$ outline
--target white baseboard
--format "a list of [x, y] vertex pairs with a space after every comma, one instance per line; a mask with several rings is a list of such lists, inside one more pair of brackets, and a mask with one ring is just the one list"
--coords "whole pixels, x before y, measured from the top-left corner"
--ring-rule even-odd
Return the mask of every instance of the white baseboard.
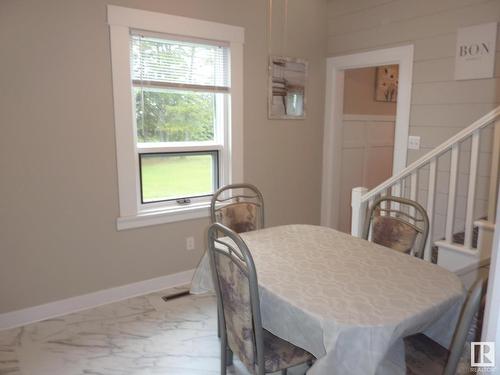
[[129, 284], [65, 299], [23, 309], [0, 314], [0, 330], [8, 329], [76, 312], [122, 300], [157, 291], [190, 283], [195, 270], [193, 269], [186, 271]]

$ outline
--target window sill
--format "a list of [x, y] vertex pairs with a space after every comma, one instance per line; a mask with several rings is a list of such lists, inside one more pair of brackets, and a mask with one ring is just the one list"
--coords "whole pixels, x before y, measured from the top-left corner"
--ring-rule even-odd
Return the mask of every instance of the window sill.
[[176, 222], [209, 217], [209, 203], [204, 203], [199, 205], [172, 209], [156, 210], [139, 212], [137, 215], [131, 216], [125, 216], [117, 218], [117, 228], [119, 231], [129, 229]]

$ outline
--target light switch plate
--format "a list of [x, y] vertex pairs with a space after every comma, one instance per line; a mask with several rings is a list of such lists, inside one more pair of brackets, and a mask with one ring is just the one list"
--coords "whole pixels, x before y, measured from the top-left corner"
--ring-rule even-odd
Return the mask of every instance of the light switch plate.
[[415, 150], [419, 150], [420, 148], [420, 136], [409, 136], [408, 141], [408, 149]]

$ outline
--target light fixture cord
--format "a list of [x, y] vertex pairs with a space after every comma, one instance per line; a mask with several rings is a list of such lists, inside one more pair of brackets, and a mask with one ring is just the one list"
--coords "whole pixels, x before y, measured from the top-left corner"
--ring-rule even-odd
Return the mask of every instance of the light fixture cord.
[[268, 3], [268, 54], [271, 55], [272, 53], [272, 16], [273, 0], [269, 0]]
[[282, 55], [285, 55], [286, 53], [287, 38], [288, 18], [288, 0], [284, 0], [284, 13], [283, 32], [283, 36], [282, 51]]

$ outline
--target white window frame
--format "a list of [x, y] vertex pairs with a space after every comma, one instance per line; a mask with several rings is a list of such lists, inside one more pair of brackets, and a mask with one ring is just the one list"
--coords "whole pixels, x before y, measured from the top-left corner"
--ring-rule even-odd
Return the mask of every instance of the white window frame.
[[185, 37], [227, 42], [230, 50], [230, 79], [231, 85], [228, 97], [228, 119], [224, 134], [225, 143], [223, 150], [219, 154], [219, 185], [243, 181], [243, 55], [244, 29], [240, 27], [154, 12], [108, 5], [108, 21], [110, 32], [115, 128], [119, 195], [120, 215], [117, 220], [117, 230], [133, 228], [205, 217], [209, 216], [209, 201], [196, 202], [186, 205], [141, 205], [139, 166], [134, 114], [134, 105], [131, 76], [130, 57], [131, 30], [142, 30]]

